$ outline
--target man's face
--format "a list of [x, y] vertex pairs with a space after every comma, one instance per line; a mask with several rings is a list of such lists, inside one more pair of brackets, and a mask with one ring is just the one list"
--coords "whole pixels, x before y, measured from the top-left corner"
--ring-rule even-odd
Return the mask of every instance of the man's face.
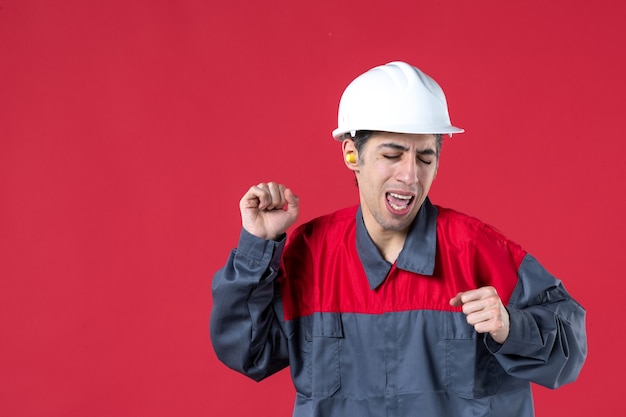
[[406, 233], [426, 198], [436, 173], [438, 162], [436, 139], [434, 135], [418, 134], [405, 134], [383, 132], [375, 134], [367, 141], [358, 157], [358, 162], [355, 170], [360, 194], [360, 200], [365, 224], [370, 233], [393, 232]]

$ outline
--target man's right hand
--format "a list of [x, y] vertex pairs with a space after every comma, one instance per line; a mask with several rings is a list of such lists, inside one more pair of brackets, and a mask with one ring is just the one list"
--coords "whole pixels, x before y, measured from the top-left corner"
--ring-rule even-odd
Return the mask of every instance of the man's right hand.
[[273, 182], [261, 183], [249, 189], [240, 201], [240, 208], [243, 228], [250, 233], [260, 238], [268, 240], [276, 240], [285, 233], [288, 228], [297, 220], [298, 214], [298, 199], [292, 191], [281, 184], [277, 184]]

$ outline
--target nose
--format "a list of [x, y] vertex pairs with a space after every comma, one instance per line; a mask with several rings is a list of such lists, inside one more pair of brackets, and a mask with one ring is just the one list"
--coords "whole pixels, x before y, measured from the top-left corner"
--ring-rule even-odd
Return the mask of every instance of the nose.
[[396, 179], [401, 182], [407, 185], [413, 185], [418, 182], [417, 173], [417, 169], [418, 169], [416, 161], [411, 158], [403, 157], [401, 162], [397, 166]]

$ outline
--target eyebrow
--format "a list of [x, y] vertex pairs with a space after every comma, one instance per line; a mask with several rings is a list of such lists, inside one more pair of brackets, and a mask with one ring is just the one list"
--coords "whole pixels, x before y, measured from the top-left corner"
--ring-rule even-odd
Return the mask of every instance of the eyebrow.
[[[381, 144], [377, 146], [377, 149], [381, 150], [387, 148], [394, 149], [392, 150], [402, 151], [406, 152], [409, 151], [409, 148], [403, 145], [401, 145], [397, 143], [390, 142], [386, 142]], [[424, 155], [434, 155], [436, 156], [437, 154], [435, 150], [431, 148], [425, 148], [427, 149], [419, 150], [418, 149], [417, 154]]]

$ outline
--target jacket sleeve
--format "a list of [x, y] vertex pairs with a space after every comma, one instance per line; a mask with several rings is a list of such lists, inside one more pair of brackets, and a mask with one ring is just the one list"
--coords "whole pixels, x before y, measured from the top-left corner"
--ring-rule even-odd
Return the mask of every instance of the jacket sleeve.
[[214, 275], [212, 287], [213, 305], [210, 320], [210, 333], [213, 346], [218, 358], [229, 367], [257, 381], [274, 374], [288, 365], [287, 341], [281, 326], [282, 316], [281, 310], [280, 293], [275, 282], [279, 269], [281, 255], [285, 242], [284, 238], [279, 242], [260, 239], [242, 230], [237, 249], [232, 251], [225, 266]]
[[508, 374], [531, 381], [549, 388], [555, 388], [576, 380], [586, 358], [587, 346], [585, 323], [585, 310], [566, 291], [560, 280], [555, 278], [539, 264], [535, 258], [527, 254], [522, 261], [518, 271], [518, 283], [507, 306], [510, 318], [510, 333], [504, 344], [500, 345], [487, 335], [486, 340], [487, 346]]

